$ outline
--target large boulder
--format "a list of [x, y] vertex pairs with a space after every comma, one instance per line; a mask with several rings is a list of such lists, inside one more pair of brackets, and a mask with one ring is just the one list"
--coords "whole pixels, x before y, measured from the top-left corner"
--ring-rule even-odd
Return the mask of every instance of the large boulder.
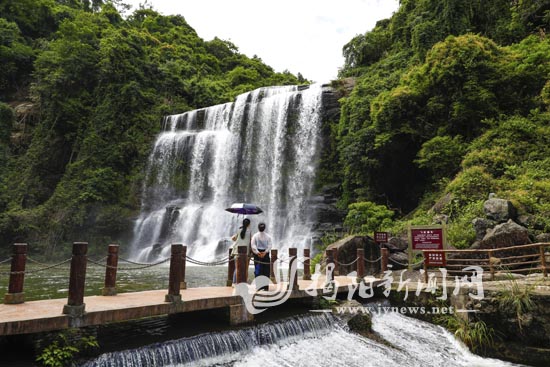
[[391, 248], [390, 251], [393, 252], [403, 252], [407, 251], [408, 247], [408, 241], [405, 239], [397, 237], [390, 237], [388, 241], [388, 244], [392, 246], [390, 247], [396, 250], [395, 251], [391, 251]]
[[389, 255], [389, 262], [392, 266], [391, 270], [395, 270], [406, 269], [408, 266], [408, 254], [403, 252], [396, 252], [398, 253], [393, 253]]
[[535, 236], [536, 243], [550, 243], [550, 233], [542, 233]]
[[519, 245], [530, 244], [531, 242], [527, 228], [521, 226], [510, 219], [505, 223], [500, 224], [489, 230], [483, 239], [479, 243], [479, 249], [490, 249], [514, 246]]
[[474, 227], [476, 234], [476, 241], [479, 241], [483, 239], [487, 233], [487, 230], [492, 229], [497, 223], [494, 221], [489, 219], [481, 218], [474, 218], [476, 219], [472, 220], [472, 224]]
[[432, 212], [438, 214], [440, 214], [443, 210], [448, 205], [452, 202], [453, 197], [451, 193], [447, 193], [442, 197], [434, 204], [430, 210]]
[[516, 209], [510, 201], [503, 199], [495, 198], [491, 198], [484, 202], [483, 206], [484, 212], [487, 218], [495, 221], [499, 223], [505, 222], [511, 219], [515, 219], [517, 213]]
[[356, 270], [356, 265], [354, 261], [357, 259], [357, 248], [364, 248], [364, 255], [366, 260], [365, 265], [365, 270], [367, 274], [373, 274], [377, 272], [379, 268], [379, 262], [372, 262], [380, 257], [380, 247], [375, 243], [373, 239], [367, 236], [348, 236], [328, 246], [327, 249], [332, 249], [337, 250], [337, 260], [339, 264], [339, 275], [346, 275]]

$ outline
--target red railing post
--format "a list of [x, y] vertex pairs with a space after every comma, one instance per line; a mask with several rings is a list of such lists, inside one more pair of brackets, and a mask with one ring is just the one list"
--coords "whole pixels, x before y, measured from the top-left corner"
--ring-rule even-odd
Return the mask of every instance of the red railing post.
[[275, 272], [278, 271], [276, 267], [277, 267], [276, 262], [278, 258], [278, 251], [277, 249], [273, 249], [271, 250], [270, 259], [270, 277], [272, 282], [276, 283], [277, 279], [275, 275]]
[[543, 276], [546, 277], [547, 277], [548, 273], [546, 261], [544, 247], [546, 246], [542, 245], [539, 248], [541, 260], [541, 264], [543, 272]]
[[247, 283], [247, 271], [249, 261], [247, 251], [248, 251], [247, 246], [238, 246], [238, 250], [236, 268], [236, 280], [237, 284], [242, 283]]
[[303, 280], [311, 280], [311, 276], [310, 257], [310, 249], [307, 248], [303, 250], [304, 261], [303, 263], [304, 267]]
[[187, 246], [184, 245], [182, 248], [182, 259], [181, 274], [180, 289], [185, 290], [183, 289], [187, 289], [187, 284], [185, 279], [186, 275], [186, 266], [187, 256], [186, 254], [187, 250]]
[[87, 260], [87, 254], [88, 242], [73, 242], [72, 255], [70, 269], [69, 290], [67, 303], [63, 309], [63, 313], [73, 317], [83, 316], [85, 309], [84, 296]]
[[494, 254], [493, 250], [489, 250], [488, 253], [488, 260], [491, 277], [491, 280], [494, 280], [495, 272], [493, 257], [494, 257], [493, 254]]
[[358, 248], [357, 251], [357, 260], [356, 267], [357, 277], [359, 281], [363, 280], [365, 276], [365, 266], [364, 249], [362, 248]]
[[13, 246], [13, 253], [11, 263], [8, 292], [4, 297], [4, 304], [18, 304], [24, 302], [24, 294], [23, 290], [24, 284], [24, 279], [26, 263], [27, 245], [26, 243], [15, 243]]
[[326, 283], [330, 283], [334, 281], [334, 264], [333, 249], [327, 249], [326, 252]]
[[[288, 285], [288, 290], [292, 290], [291, 291], [300, 289], [299, 288], [298, 284], [297, 263], [297, 248], [289, 248], [289, 256]], [[294, 275], [293, 273], [294, 270]]]
[[423, 250], [424, 259], [423, 264], [424, 276], [424, 280], [425, 284], [428, 284], [429, 277], [428, 274], [428, 257], [426, 252], [424, 251]]
[[387, 248], [382, 248], [381, 251], [381, 271], [384, 272], [388, 270], [389, 251]]
[[334, 247], [336, 248], [333, 248], [333, 252], [334, 270], [334, 275], [340, 275], [340, 268], [338, 258], [338, 248]]
[[115, 244], [110, 244], [108, 247], [108, 254], [106, 262], [106, 266], [104, 286], [102, 290], [102, 296], [114, 296], [117, 294], [116, 287], [116, 280], [118, 264], [118, 258], [119, 246]]
[[171, 247], [170, 270], [169, 275], [169, 282], [168, 293], [165, 297], [165, 302], [169, 302], [176, 303], [181, 302], [180, 285], [181, 280], [182, 262], [182, 252], [183, 244], [172, 244]]

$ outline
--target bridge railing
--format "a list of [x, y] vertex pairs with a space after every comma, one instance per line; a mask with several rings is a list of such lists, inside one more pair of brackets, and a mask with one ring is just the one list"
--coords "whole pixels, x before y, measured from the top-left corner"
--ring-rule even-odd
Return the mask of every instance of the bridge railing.
[[546, 257], [546, 248], [550, 248], [550, 243], [537, 243], [532, 244], [489, 249], [442, 250], [423, 250], [425, 276], [427, 280], [427, 273], [431, 263], [430, 258], [433, 254], [445, 254], [445, 265], [432, 265], [436, 267], [445, 268], [449, 275], [460, 275], [465, 273], [464, 269], [473, 266], [481, 267], [484, 271], [489, 272], [491, 276], [491, 280], [494, 280], [496, 271], [502, 271], [519, 274], [541, 272], [545, 278], [548, 276], [549, 269]]
[[[8, 290], [4, 298], [4, 304], [17, 304], [25, 302], [24, 291], [25, 275], [37, 272], [44, 271], [70, 263], [69, 277], [68, 300], [62, 313], [77, 317], [85, 312], [84, 293], [86, 282], [86, 271], [89, 264], [105, 267], [104, 287], [100, 293], [104, 296], [117, 296], [116, 278], [119, 270], [139, 270], [159, 265], [170, 261], [168, 292], [165, 298], [165, 302], [181, 302], [181, 290], [187, 288], [186, 277], [186, 263], [204, 266], [218, 266], [227, 264], [228, 268], [227, 287], [232, 285], [234, 272], [237, 272], [237, 282], [247, 282], [250, 259], [246, 247], [239, 248], [239, 254], [233, 259], [230, 252], [226, 258], [209, 262], [200, 261], [187, 255], [187, 246], [180, 244], [171, 244], [171, 256], [153, 263], [141, 263], [119, 257], [119, 246], [115, 244], [108, 245], [108, 255], [99, 261], [87, 257], [88, 242], [74, 242], [71, 258], [65, 260], [56, 264], [45, 264], [35, 261], [41, 268], [32, 270], [26, 269], [26, 262], [30, 259], [27, 254], [27, 243], [18, 243], [13, 245], [13, 254], [10, 258], [0, 262], [1, 263], [11, 262]], [[289, 248], [288, 257], [281, 258], [276, 250], [271, 250], [270, 272], [273, 276], [277, 271], [277, 262], [291, 264], [298, 261], [297, 248]], [[302, 263], [304, 264], [304, 279], [311, 279], [310, 266], [310, 249], [305, 249]], [[291, 277], [289, 265], [288, 279], [296, 279], [294, 283], [287, 286], [289, 290], [298, 290], [297, 277]], [[120, 266], [120, 262], [128, 263], [133, 266], [128, 267]]]

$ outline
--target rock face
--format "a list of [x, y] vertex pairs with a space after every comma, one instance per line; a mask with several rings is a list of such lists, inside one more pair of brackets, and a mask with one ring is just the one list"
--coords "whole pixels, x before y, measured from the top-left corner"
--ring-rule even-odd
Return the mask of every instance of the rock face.
[[514, 220], [516, 217], [516, 209], [510, 201], [504, 199], [494, 198], [490, 198], [485, 202], [483, 207], [485, 214], [488, 219], [493, 220], [499, 223], [505, 222], [511, 219]]
[[391, 237], [388, 241], [388, 243], [384, 243], [380, 244], [381, 249], [382, 248], [387, 248], [391, 254], [392, 253], [402, 252], [406, 251], [408, 246], [406, 240], [404, 240], [400, 238], [395, 237]]
[[550, 233], [541, 233], [535, 237], [536, 242], [549, 243], [550, 243]]
[[389, 262], [392, 266], [391, 270], [397, 270], [406, 269], [408, 266], [408, 254], [403, 252], [398, 252], [390, 254], [389, 258]]
[[489, 291], [481, 302], [481, 307], [478, 307], [479, 312], [476, 313], [476, 317], [494, 329], [497, 335], [501, 335], [503, 340], [498, 340], [493, 350], [488, 351], [491, 357], [504, 357], [518, 363], [528, 363], [529, 365], [544, 366], [550, 365], [550, 296], [541, 294], [530, 294], [530, 299], [532, 306], [529, 310], [524, 310], [520, 315], [520, 320], [518, 320], [517, 310], [511, 303], [504, 303], [498, 292]]
[[448, 193], [442, 197], [434, 204], [430, 210], [432, 212], [438, 214], [440, 214], [445, 207], [452, 201], [452, 193]]
[[[392, 237], [388, 239], [388, 244], [392, 246], [399, 251], [403, 252], [407, 251], [408, 247], [408, 241], [405, 239], [398, 237]], [[391, 252], [395, 252], [397, 251], [393, 251]]]
[[[327, 249], [336, 249], [337, 253], [338, 263], [343, 264], [349, 264], [355, 261], [357, 257], [357, 248], [363, 248], [365, 252], [365, 268], [366, 274], [373, 274], [379, 271], [379, 262], [368, 262], [378, 259], [380, 256], [380, 247], [375, 243], [373, 239], [367, 236], [349, 236], [328, 246]], [[350, 265], [339, 265], [339, 275], [346, 275], [356, 270], [356, 264], [354, 263]]]
[[486, 235], [488, 230], [493, 228], [497, 223], [494, 221], [489, 219], [481, 218], [476, 218], [471, 222], [474, 227], [476, 234], [476, 241], [479, 241], [483, 239]]
[[489, 230], [485, 236], [480, 242], [478, 248], [483, 249], [489, 249], [506, 247], [527, 244], [531, 244], [527, 228], [521, 226], [510, 219], [505, 223], [500, 224]]

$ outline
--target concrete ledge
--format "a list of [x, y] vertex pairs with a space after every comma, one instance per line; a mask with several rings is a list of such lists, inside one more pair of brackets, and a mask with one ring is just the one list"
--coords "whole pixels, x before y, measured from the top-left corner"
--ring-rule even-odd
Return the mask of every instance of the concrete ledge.
[[244, 304], [229, 305], [229, 321], [230, 325], [241, 325], [253, 322], [254, 318], [253, 314], [249, 313], [246, 308]]

